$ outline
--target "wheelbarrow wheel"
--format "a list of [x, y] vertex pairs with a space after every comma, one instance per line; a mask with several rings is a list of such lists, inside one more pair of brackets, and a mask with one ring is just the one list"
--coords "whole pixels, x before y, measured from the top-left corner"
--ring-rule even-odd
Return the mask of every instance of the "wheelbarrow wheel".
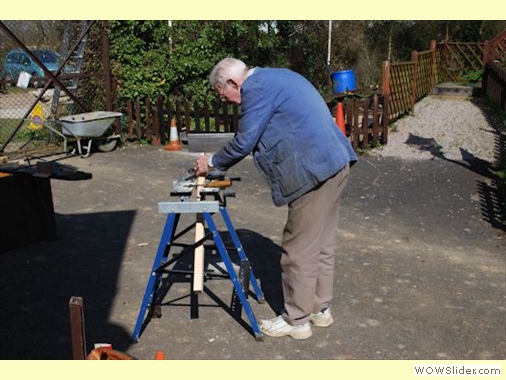
[[105, 141], [99, 141], [97, 144], [97, 150], [101, 152], [110, 152], [114, 150], [117, 146], [118, 142], [118, 139], [117, 138], [113, 138]]

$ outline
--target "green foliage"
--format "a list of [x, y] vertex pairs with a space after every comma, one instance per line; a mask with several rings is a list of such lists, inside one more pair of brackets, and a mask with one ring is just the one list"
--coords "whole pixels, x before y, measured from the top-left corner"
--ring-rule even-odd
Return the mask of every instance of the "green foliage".
[[472, 71], [464, 74], [460, 76], [459, 81], [466, 84], [472, 84], [481, 83], [482, 77], [482, 71], [474, 70]]
[[167, 85], [167, 64], [169, 51], [168, 44], [168, 30], [163, 21], [112, 21], [110, 30], [112, 71], [118, 82], [118, 96], [129, 98], [152, 96], [158, 94], [167, 94], [169, 89]]
[[[213, 66], [224, 57], [231, 56], [244, 60], [249, 66], [288, 66], [286, 55], [293, 45], [290, 41], [290, 34], [293, 26], [291, 21], [275, 21], [174, 21], [170, 27], [168, 21], [112, 21], [110, 25], [110, 39], [112, 70], [118, 81], [118, 94], [120, 98], [126, 98], [180, 95], [201, 101], [214, 99], [215, 95], [208, 81], [208, 76]], [[310, 58], [315, 55], [308, 54], [309, 68], [315, 65]], [[313, 51], [313, 46], [308, 49]]]
[[[412, 50], [422, 51], [429, 49], [431, 40], [442, 41], [464, 41], [481, 42], [494, 37], [496, 32], [506, 25], [502, 21], [388, 20], [362, 21], [358, 20], [332, 21], [331, 58], [330, 68], [327, 63], [329, 20], [210, 20], [206, 21], [190, 20], [172, 21], [154, 20], [138, 21], [110, 21], [110, 36], [111, 58], [113, 74], [118, 81], [118, 94], [120, 98], [128, 98], [178, 95], [199, 100], [210, 100], [216, 98], [208, 82], [209, 72], [218, 61], [225, 57], [230, 56], [242, 59], [250, 66], [288, 67], [306, 76], [323, 94], [331, 92], [330, 72], [351, 69], [355, 71], [358, 87], [364, 87], [381, 82], [381, 63], [389, 57], [394, 61], [409, 60]], [[479, 80], [471, 76], [471, 80]]]
[[171, 26], [165, 21], [116, 21], [111, 23], [111, 52], [113, 64], [113, 73], [118, 79], [120, 97], [126, 98], [180, 95], [198, 100], [211, 99], [214, 95], [208, 81], [209, 72], [218, 61], [228, 55], [232, 55], [245, 59], [235, 50], [227, 47], [234, 41], [248, 43], [247, 36], [251, 36], [251, 28], [241, 22], [207, 21], [174, 21]]

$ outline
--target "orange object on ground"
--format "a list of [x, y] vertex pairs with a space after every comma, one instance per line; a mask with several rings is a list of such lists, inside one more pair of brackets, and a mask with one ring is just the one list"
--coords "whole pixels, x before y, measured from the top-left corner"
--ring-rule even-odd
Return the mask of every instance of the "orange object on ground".
[[342, 102], [338, 102], [337, 106], [336, 115], [336, 123], [345, 136], [346, 136], [346, 132], [344, 115], [343, 106]]
[[163, 148], [166, 150], [172, 151], [176, 151], [181, 150], [181, 145], [179, 139], [178, 132], [175, 121], [173, 118], [171, 121], [170, 132], [169, 143]]
[[165, 356], [163, 351], [157, 351], [154, 356], [154, 360], [165, 360]]
[[86, 360], [134, 360], [135, 358], [123, 352], [115, 350], [111, 348], [107, 347], [99, 347], [94, 349], [90, 352], [86, 358]]

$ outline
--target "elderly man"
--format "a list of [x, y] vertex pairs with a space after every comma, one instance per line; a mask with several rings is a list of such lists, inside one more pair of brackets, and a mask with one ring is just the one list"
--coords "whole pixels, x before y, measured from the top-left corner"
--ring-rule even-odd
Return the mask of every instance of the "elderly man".
[[221, 98], [227, 102], [241, 104], [241, 118], [238, 132], [231, 142], [213, 155], [201, 155], [197, 160], [195, 170], [200, 175], [214, 169], [225, 171], [251, 153], [258, 168], [264, 175], [271, 188], [272, 199], [275, 206], [288, 205], [288, 216], [282, 237], [281, 276], [284, 300], [284, 308], [277, 317], [259, 322], [260, 328], [266, 335], [275, 337], [288, 336], [298, 339], [306, 339], [312, 335], [311, 324], [321, 327], [328, 327], [334, 322], [330, 310], [330, 305], [333, 295], [334, 260], [338, 220], [338, 204], [348, 180], [350, 167], [357, 158], [348, 140], [337, 127], [325, 102], [311, 83], [299, 74], [287, 69], [259, 67], [248, 69], [244, 62], [233, 58], [226, 58], [219, 62], [210, 73], [210, 82]]

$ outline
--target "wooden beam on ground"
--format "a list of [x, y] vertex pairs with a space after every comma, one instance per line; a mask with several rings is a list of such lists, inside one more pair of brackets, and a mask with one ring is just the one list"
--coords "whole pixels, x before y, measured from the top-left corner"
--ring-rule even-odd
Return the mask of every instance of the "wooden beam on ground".
[[85, 360], [87, 355], [86, 354], [86, 348], [85, 329], [84, 318], [83, 301], [82, 297], [72, 296], [69, 301], [70, 320], [73, 357], [74, 360]]

